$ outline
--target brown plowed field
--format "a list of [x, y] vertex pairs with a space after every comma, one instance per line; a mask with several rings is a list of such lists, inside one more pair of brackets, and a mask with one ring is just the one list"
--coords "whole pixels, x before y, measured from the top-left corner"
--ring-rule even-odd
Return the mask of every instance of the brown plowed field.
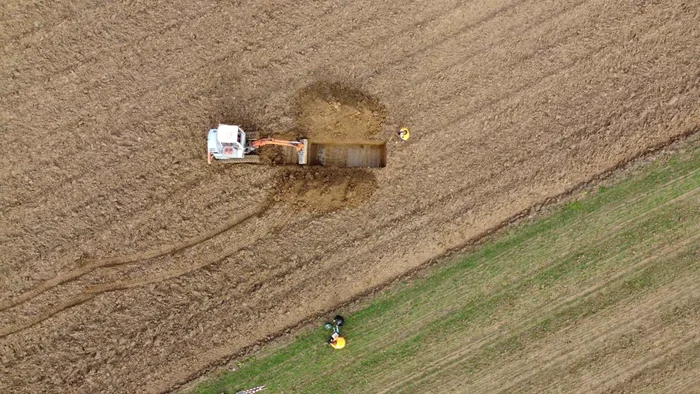
[[[44, 2], [5, 0], [0, 5], [0, 336], [0, 390], [4, 393], [157, 393], [187, 380], [209, 365], [406, 272], [484, 232], [517, 213], [700, 125], [700, 3], [694, 1], [502, 0], [376, 2], [372, 1], [109, 1], [84, 0]], [[399, 125], [411, 126], [413, 137], [408, 143], [389, 142], [386, 169], [342, 171], [206, 163], [205, 135], [219, 121], [240, 123], [268, 134], [334, 134], [339, 138], [390, 138]]]

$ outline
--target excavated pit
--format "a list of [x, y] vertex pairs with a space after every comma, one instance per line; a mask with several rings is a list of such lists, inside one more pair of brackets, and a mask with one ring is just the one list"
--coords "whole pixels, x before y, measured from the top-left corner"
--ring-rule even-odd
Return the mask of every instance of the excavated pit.
[[[313, 166], [338, 167], [345, 168], [357, 167], [364, 168], [382, 168], [386, 166], [387, 159], [386, 142], [379, 140], [357, 140], [319, 141], [309, 140], [307, 148], [308, 150], [308, 165]], [[293, 164], [297, 163], [297, 155], [295, 151], [288, 149], [284, 151], [283, 164]]]

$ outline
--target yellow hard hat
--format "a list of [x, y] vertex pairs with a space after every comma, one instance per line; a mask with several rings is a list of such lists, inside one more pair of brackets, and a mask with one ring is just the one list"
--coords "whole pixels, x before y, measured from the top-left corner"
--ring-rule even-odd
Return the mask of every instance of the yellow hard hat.
[[344, 338], [340, 336], [330, 343], [333, 348], [336, 349], [341, 349], [345, 347], [346, 342]]
[[399, 132], [399, 136], [402, 140], [407, 141], [410, 137], [410, 130], [406, 127], [402, 127]]

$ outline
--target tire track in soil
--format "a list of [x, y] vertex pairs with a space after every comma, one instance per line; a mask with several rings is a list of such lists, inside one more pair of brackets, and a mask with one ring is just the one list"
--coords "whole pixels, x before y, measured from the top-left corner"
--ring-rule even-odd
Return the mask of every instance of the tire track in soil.
[[0, 331], [0, 339], [16, 333], [26, 330], [49, 319], [57, 314], [73, 307], [81, 305], [91, 300], [96, 296], [91, 294], [84, 294], [63, 303], [56, 307], [23, 324], [15, 325]]
[[[183, 185], [173, 189], [169, 193], [163, 194], [157, 194], [151, 198], [141, 206], [134, 204], [130, 204], [129, 207], [136, 205], [131, 211], [123, 212], [121, 216], [110, 219], [105, 221], [99, 232], [91, 231], [90, 226], [83, 230], [68, 234], [68, 236], [73, 236], [82, 240], [84, 235], [90, 233], [94, 234], [94, 239], [101, 239], [100, 235], [114, 232], [114, 224], [118, 222], [122, 223], [131, 219], [139, 213], [144, 211], [148, 211], [155, 206], [174, 199], [176, 195], [186, 192], [198, 187], [200, 184], [208, 182], [214, 174], [210, 172], [204, 175], [204, 177], [199, 177], [183, 182]], [[66, 211], [77, 211], [89, 205], [91, 201], [87, 201], [73, 207], [66, 208]], [[101, 195], [97, 198], [113, 195], [122, 190], [122, 187], [116, 187]], [[18, 265], [22, 265], [34, 259], [31, 257], [20, 261]], [[57, 245], [47, 245], [44, 250], [38, 250], [39, 254], [40, 252], [52, 249]], [[72, 247], [76, 248], [78, 244], [73, 244]], [[45, 235], [44, 233], [37, 234], [37, 236]]]
[[[105, 285], [97, 285], [90, 288], [86, 291], [93, 293], [101, 293], [144, 286], [150, 284], [157, 283], [189, 274], [198, 270], [221, 262], [229, 258], [243, 248], [235, 248], [235, 249], [222, 252], [215, 257], [204, 261], [193, 266], [189, 266], [184, 270], [175, 270], [171, 272], [166, 272], [159, 275], [153, 279], [142, 280], [130, 282], [116, 282]], [[301, 192], [295, 189], [295, 185], [300, 181], [294, 180], [289, 183], [278, 186], [278, 190], [282, 195], [281, 200], [289, 200], [289, 203], [295, 204]], [[310, 208], [309, 210], [313, 211], [317, 210], [322, 213], [313, 214], [302, 222], [296, 221], [294, 227], [298, 227], [300, 223], [308, 226], [315, 220], [323, 216], [325, 209], [335, 210], [351, 206], [357, 202], [345, 201], [340, 208], [331, 205], [327, 208], [323, 207], [317, 208]], [[273, 227], [248, 244], [253, 244], [262, 240], [271, 239], [279, 234], [295, 216], [289, 216], [280, 224]], [[346, 173], [358, 181], [352, 187], [357, 187], [366, 183], [371, 185], [373, 178], [363, 179], [363, 177], [370, 173], [360, 171], [353, 173]], [[300, 184], [303, 190], [308, 191], [308, 189], [318, 187], [322, 189], [328, 186], [323, 179], [318, 185], [310, 184], [302, 180]], [[279, 274], [274, 274], [265, 278], [260, 278], [259, 282], [262, 283], [279, 278]], [[269, 208], [276, 204], [275, 196], [274, 195], [269, 203]], [[347, 188], [342, 192], [347, 194]]]
[[277, 233], [289, 223], [291, 216], [287, 220], [249, 242], [245, 243], [244, 246], [238, 247], [222, 252], [216, 256], [180, 270], [175, 270], [158, 275], [149, 279], [133, 281], [123, 281], [91, 286], [86, 289], [86, 293], [97, 295], [104, 293], [141, 287], [162, 282], [180, 277], [186, 275], [203, 268], [222, 262], [237, 253], [243, 249], [265, 237], [269, 237]]
[[[135, 203], [126, 205], [133, 210], [126, 212], [122, 210], [120, 215], [105, 221], [98, 232], [93, 231], [91, 226], [86, 225], [85, 229], [66, 235], [79, 239], [81, 244], [85, 243], [83, 235], [89, 234], [93, 234], [92, 240], [101, 239], [101, 235], [113, 233], [116, 224], [121, 224], [128, 222], [139, 214], [163, 203], [177, 201], [176, 195], [189, 192], [203, 184], [207, 184], [216, 173], [214, 172], [208, 172], [203, 176], [199, 175], [183, 182], [183, 185], [173, 189], [168, 193], [164, 194], [156, 193], [145, 200], [145, 204], [141, 206]], [[92, 200], [90, 200], [73, 207], [69, 207], [64, 210], [68, 212], [74, 212], [91, 204]], [[96, 198], [118, 194], [118, 192], [122, 190], [122, 186], [118, 186], [96, 197]], [[49, 250], [53, 249], [60, 244], [52, 244], [45, 246], [43, 250], [38, 250], [37, 253], [44, 253]], [[19, 261], [18, 266], [23, 266], [35, 259], [32, 256]], [[63, 244], [67, 249], [79, 247], [77, 241], [73, 241], [76, 242], [70, 245]], [[212, 200], [212, 203], [217, 203], [226, 198], [222, 196], [221, 199]], [[38, 237], [44, 233], [36, 233]], [[191, 174], [197, 173], [192, 170]]]
[[[74, 307], [79, 306], [93, 299], [103, 293], [144, 286], [161, 282], [170, 278], [167, 277], [162, 279], [154, 279], [142, 281], [108, 284], [87, 289], [84, 293], [73, 298], [48, 311], [41, 314], [37, 317], [26, 322], [12, 326], [0, 332], [0, 338], [5, 337], [23, 331], [43, 322], [64, 311]], [[231, 252], [232, 255], [246, 246], [242, 246]], [[124, 264], [135, 263], [146, 259], [125, 262]], [[97, 268], [106, 268], [116, 266], [115, 265], [103, 266]], [[196, 270], [207, 265], [198, 264]], [[78, 278], [71, 278], [63, 283], [76, 279]], [[251, 220], [252, 217], [246, 218]], [[174, 277], [180, 276], [176, 274]]]
[[0, 303], [0, 312], [10, 308], [12, 308], [62, 284], [75, 280], [98, 269], [118, 266], [155, 258], [176, 253], [207, 241], [234, 228], [248, 221], [253, 218], [262, 216], [271, 206], [271, 202], [244, 216], [233, 220], [219, 227], [212, 231], [191, 239], [185, 242], [171, 245], [167, 245], [147, 251], [124, 256], [104, 259], [85, 264], [81, 267], [59, 275], [52, 279], [45, 281], [28, 291], [21, 294], [12, 300]]
[[[111, 292], [130, 289], [159, 283], [185, 275], [225, 260], [249, 245], [278, 232], [287, 225], [291, 217], [286, 221], [250, 242], [245, 243], [241, 246], [224, 252], [214, 258], [206, 260], [202, 263], [198, 263], [183, 270], [173, 270], [148, 279], [128, 282], [122, 281], [88, 287], [82, 295], [73, 298], [29, 321], [0, 331], [0, 338], [23, 331], [47, 320], [59, 313], [71, 308], [81, 305], [101, 294]], [[0, 305], [0, 312], [16, 306], [60, 285], [77, 279], [82, 276], [101, 268], [108, 268], [137, 262], [176, 253], [200, 244], [264, 214], [271, 204], [258, 211], [254, 212], [236, 221], [227, 227], [223, 226], [216, 230], [181, 244], [167, 246], [150, 251], [118, 258], [102, 260], [72, 271], [45, 282], [9, 303]]]
[[108, 194], [110, 193], [106, 193], [104, 194]]
[[[77, 279], [100, 268], [108, 268], [174, 254], [200, 244], [243, 224], [252, 219], [262, 217], [276, 202], [271, 197], [266, 204], [257, 210], [241, 218], [235, 220], [217, 229], [183, 243], [165, 246], [149, 251], [115, 258], [99, 260], [46, 281], [29, 291], [22, 294], [14, 300], [0, 305], [0, 312], [18, 305], [60, 285]], [[245, 247], [241, 246], [221, 253], [215, 258], [178, 270], [162, 273], [154, 278], [129, 282], [114, 282], [109, 284], [92, 286], [86, 289], [87, 293], [68, 301], [28, 322], [5, 330], [0, 332], [0, 338], [24, 330], [42, 322], [65, 310], [82, 304], [103, 293], [145, 286], [158, 283], [185, 275], [208, 266], [222, 262]], [[294, 216], [289, 216], [286, 220], [245, 245], [252, 244], [263, 238], [267, 238], [276, 234], [287, 225]], [[279, 190], [284, 190], [285, 186], [281, 186]], [[294, 199], [295, 195], [290, 196]]]

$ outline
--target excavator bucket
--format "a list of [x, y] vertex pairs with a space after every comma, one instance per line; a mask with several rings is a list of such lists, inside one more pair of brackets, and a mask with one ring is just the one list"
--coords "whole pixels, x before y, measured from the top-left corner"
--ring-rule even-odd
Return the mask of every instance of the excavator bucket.
[[301, 149], [298, 153], [298, 164], [301, 165], [306, 165], [308, 161], [308, 151], [309, 146], [308, 139], [301, 139], [300, 141], [302, 142], [303, 146], [302, 151]]

